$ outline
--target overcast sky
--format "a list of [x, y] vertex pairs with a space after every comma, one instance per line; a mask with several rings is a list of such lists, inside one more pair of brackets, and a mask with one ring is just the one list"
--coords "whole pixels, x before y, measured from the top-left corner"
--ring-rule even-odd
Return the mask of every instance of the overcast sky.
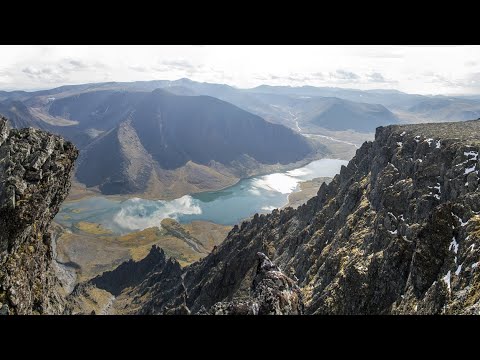
[[198, 81], [221, 83], [243, 88], [253, 87], [262, 84], [299, 86], [306, 85], [343, 87], [365, 89], [382, 88], [422, 94], [480, 94], [480, 46], [259, 46], [98, 46], [78, 46], [0, 46], [0, 90], [24, 89], [29, 90], [50, 88], [67, 84], [75, 84], [91, 82], [175, 79], [185, 77]]

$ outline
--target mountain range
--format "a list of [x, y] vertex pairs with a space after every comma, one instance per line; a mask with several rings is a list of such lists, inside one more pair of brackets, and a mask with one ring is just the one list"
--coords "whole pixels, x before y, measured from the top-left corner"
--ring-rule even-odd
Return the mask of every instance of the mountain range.
[[350, 159], [363, 141], [372, 139], [375, 127], [414, 122], [463, 120], [480, 117], [480, 99], [472, 97], [427, 96], [403, 93], [395, 90], [360, 90], [306, 86], [299, 87], [263, 85], [252, 89], [240, 89], [222, 84], [201, 83], [186, 79], [120, 83], [113, 82], [64, 86], [52, 89], [32, 92], [20, 91], [0, 92], [0, 113], [7, 117], [15, 128], [32, 127], [58, 134], [75, 143], [81, 154], [75, 177], [76, 181], [97, 192], [108, 194], [138, 194], [144, 197], [171, 198], [194, 192], [219, 189], [233, 184], [241, 178], [263, 173], [292, 168], [315, 158], [328, 156]]

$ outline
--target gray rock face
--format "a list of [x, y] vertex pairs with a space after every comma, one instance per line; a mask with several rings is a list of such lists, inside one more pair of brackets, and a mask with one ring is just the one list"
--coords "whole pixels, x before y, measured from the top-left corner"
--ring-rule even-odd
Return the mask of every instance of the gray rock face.
[[[112, 271], [108, 271], [90, 280], [89, 283], [107, 291], [117, 297], [125, 288], [137, 285], [143, 281], [150, 271], [162, 272], [164, 266], [165, 268], [169, 262], [163, 250], [154, 244], [149, 254], [146, 257], [139, 261], [130, 260], [122, 264]], [[180, 273], [180, 268], [178, 265], [178, 273]]]
[[252, 284], [252, 295], [245, 298], [235, 299], [229, 302], [220, 302], [213, 305], [207, 313], [213, 315], [299, 315], [303, 314], [304, 306], [302, 299], [302, 294], [295, 281], [287, 276], [264, 254], [260, 252], [256, 254], [259, 260], [255, 277]]
[[[283, 269], [288, 269], [289, 278], [297, 278], [307, 314], [480, 314], [480, 193], [478, 189], [480, 138], [480, 121], [381, 127], [377, 129], [375, 141], [365, 143], [346, 167], [327, 185], [322, 185], [316, 196], [297, 209], [274, 210], [270, 215], [255, 215], [252, 220], [234, 228], [216, 252], [185, 269], [176, 290], [163, 292], [153, 286], [140, 286], [135, 291], [163, 303], [183, 303], [193, 313], [211, 311], [251, 313], [255, 299], [251, 295], [251, 285], [257, 277], [257, 252], [263, 252]], [[148, 313], [151, 304], [137, 302], [136, 307]]]
[[58, 211], [70, 188], [70, 176], [78, 152], [72, 144], [57, 136], [31, 128], [19, 130], [8, 130], [6, 119], [0, 117], [0, 312], [11, 314], [51, 314], [62, 313], [64, 309], [64, 298], [58, 288], [58, 280], [52, 271], [52, 239], [48, 229], [51, 221]]

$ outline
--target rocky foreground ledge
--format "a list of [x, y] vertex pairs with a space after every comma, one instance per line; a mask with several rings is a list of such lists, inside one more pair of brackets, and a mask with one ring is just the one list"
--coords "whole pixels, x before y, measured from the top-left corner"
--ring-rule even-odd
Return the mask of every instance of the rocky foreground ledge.
[[0, 314], [61, 314], [65, 308], [65, 298], [58, 280], [54, 274], [52, 257], [54, 248], [49, 230], [50, 223], [58, 211], [70, 188], [70, 178], [78, 152], [74, 145], [57, 136], [30, 128], [20, 130], [10, 129], [5, 118], [0, 117]]

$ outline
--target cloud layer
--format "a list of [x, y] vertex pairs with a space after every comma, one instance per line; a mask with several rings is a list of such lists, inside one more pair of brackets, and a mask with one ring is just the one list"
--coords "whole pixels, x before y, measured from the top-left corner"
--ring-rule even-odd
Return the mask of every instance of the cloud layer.
[[253, 87], [263, 84], [300, 86], [304, 85], [349, 87], [363, 89], [384, 88], [424, 94], [480, 93], [480, 46], [209, 46], [0, 46], [0, 90], [27, 89], [42, 89], [69, 84], [110, 81], [127, 81], [189, 78], [193, 80], [222, 83], [244, 88]]

